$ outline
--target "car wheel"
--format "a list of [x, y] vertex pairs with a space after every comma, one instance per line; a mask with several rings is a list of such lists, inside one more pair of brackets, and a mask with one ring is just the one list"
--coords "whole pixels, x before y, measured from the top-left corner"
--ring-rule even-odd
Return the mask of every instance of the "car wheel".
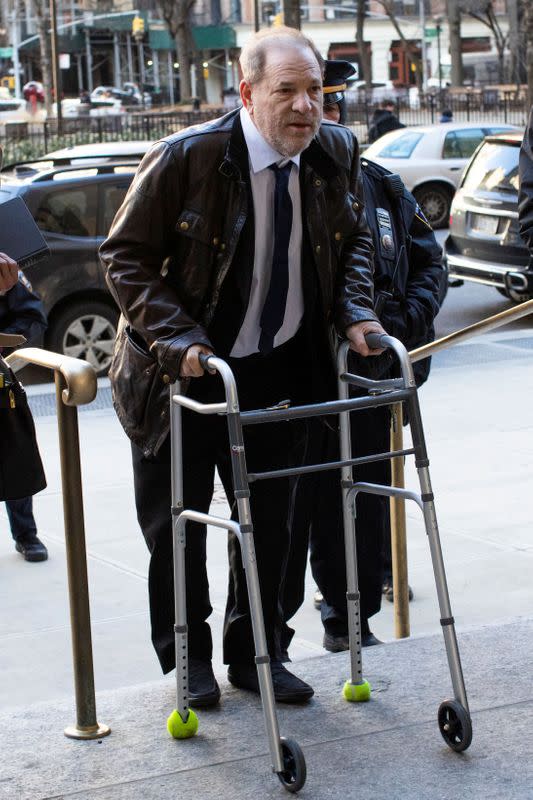
[[429, 183], [416, 189], [413, 193], [429, 223], [434, 229], [447, 227], [449, 220], [452, 193], [447, 187], [437, 184]]
[[117, 333], [118, 311], [110, 305], [103, 302], [87, 301], [89, 302], [78, 302], [69, 306], [53, 319], [48, 332], [47, 341], [48, 345], [53, 351], [88, 361], [94, 368], [99, 377], [106, 375], [111, 364], [114, 342]]

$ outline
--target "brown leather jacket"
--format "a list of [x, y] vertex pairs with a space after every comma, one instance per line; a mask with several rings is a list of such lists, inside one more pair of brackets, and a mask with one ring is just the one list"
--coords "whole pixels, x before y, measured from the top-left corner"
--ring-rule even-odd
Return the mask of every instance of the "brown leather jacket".
[[[188, 347], [195, 343], [210, 344], [207, 330], [213, 318], [222, 284], [231, 264], [246, 217], [250, 212], [245, 177], [249, 166], [238, 110], [216, 120], [190, 128], [157, 142], [143, 160], [99, 254], [107, 268], [107, 283], [122, 312], [111, 373], [115, 409], [129, 437], [148, 454], [156, 452], [168, 433], [168, 396], [164, 385], [178, 377], [180, 361]], [[341, 334], [352, 323], [377, 318], [373, 309], [372, 241], [364, 216], [357, 140], [348, 129], [335, 125], [323, 125], [301, 158], [300, 176], [304, 225], [314, 258], [324, 319]]]

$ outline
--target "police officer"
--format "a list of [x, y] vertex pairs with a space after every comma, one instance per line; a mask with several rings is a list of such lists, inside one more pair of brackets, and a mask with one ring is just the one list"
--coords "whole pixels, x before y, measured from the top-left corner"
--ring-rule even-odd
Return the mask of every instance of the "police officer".
[[[33, 292], [30, 284], [20, 271], [17, 282], [7, 291], [0, 293], [0, 332], [23, 335], [29, 344], [39, 341], [47, 326], [47, 321], [41, 301]], [[6, 506], [10, 527], [16, 549], [27, 562], [38, 562], [47, 560], [48, 552], [44, 543], [38, 538], [36, 524], [33, 513], [32, 496], [6, 501]], [[8, 262], [16, 263], [1, 254]], [[5, 350], [3, 356], [8, 354]]]
[[[367, 221], [371, 230], [375, 247], [374, 270], [376, 311], [385, 330], [412, 349], [434, 339], [433, 321], [439, 309], [439, 286], [442, 279], [441, 250], [429, 225], [412, 194], [407, 191], [400, 178], [374, 163], [361, 158]], [[349, 649], [346, 603], [346, 575], [339, 473], [330, 470], [309, 479], [301, 479], [295, 495], [291, 550], [283, 599], [285, 619], [289, 620], [303, 602], [307, 536], [310, 538], [310, 559], [312, 571], [323, 599], [320, 605], [324, 632], [324, 647], [333, 652]], [[385, 566], [390, 572], [390, 526], [388, 498], [360, 494], [357, 501], [357, 543], [361, 600], [361, 630], [363, 647], [380, 643], [371, 632], [368, 621], [380, 608]], [[364, 410], [351, 414], [353, 457], [389, 451], [390, 412], [387, 407]], [[348, 78], [356, 72], [350, 63], [343, 61], [327, 61], [324, 82], [324, 124], [344, 121], [346, 116], [345, 92]], [[351, 371], [374, 378], [386, 378], [394, 368], [394, 358], [388, 351], [368, 365], [351, 353]], [[354, 470], [355, 480], [391, 485], [390, 461], [379, 461]], [[323, 460], [336, 460], [338, 456], [337, 418], [322, 426]], [[430, 358], [413, 365], [418, 386], [428, 378]], [[287, 626], [283, 643], [288, 646], [292, 633]]]

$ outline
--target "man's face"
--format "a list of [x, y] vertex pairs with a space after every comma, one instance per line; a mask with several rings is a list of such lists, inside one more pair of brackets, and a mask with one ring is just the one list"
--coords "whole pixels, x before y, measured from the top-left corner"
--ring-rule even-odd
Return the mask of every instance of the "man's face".
[[319, 66], [313, 53], [309, 48], [298, 45], [281, 45], [277, 43], [268, 50], [262, 78], [252, 85], [243, 80], [240, 87], [241, 98], [254, 123], [267, 142], [284, 157], [292, 157], [303, 151], [310, 143], [319, 127], [322, 116], [322, 80]]
[[333, 105], [324, 106], [323, 114], [323, 118], [333, 122], [340, 123], [340, 109], [338, 103], [331, 104]]

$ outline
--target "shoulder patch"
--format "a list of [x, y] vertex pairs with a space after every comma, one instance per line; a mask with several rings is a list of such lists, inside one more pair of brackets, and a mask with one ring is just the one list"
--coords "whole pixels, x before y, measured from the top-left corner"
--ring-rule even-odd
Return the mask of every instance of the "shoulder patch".
[[415, 210], [415, 217], [424, 224], [430, 229], [432, 230], [432, 228], [430, 224], [424, 214], [419, 204], [417, 202]]

